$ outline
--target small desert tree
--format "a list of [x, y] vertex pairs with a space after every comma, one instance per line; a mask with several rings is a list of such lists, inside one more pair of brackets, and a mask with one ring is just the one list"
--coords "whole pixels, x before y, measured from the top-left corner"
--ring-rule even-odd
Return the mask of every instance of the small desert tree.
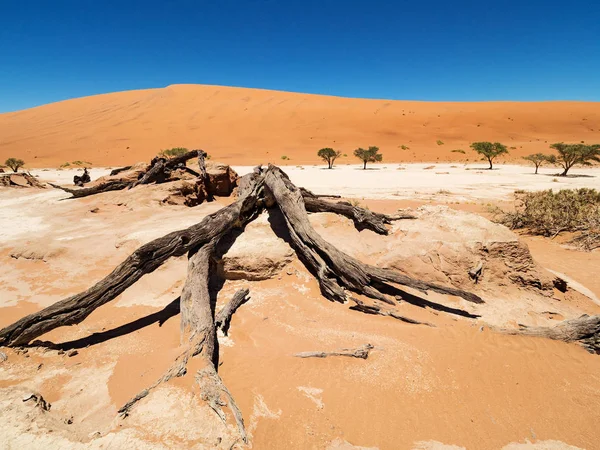
[[539, 173], [538, 172], [539, 167], [545, 162], [547, 162], [551, 160], [551, 156], [540, 153], [535, 153], [537, 154], [531, 154], [523, 157], [523, 159], [532, 162], [535, 166], [535, 174]]
[[566, 176], [570, 168], [577, 164], [587, 166], [592, 165], [592, 162], [600, 162], [600, 145], [598, 144], [593, 145], [579, 144], [568, 144], [560, 142], [562, 143], [555, 143], [550, 145], [550, 147], [558, 152], [558, 156], [552, 154], [549, 158], [550, 163], [559, 163], [564, 169], [560, 176]]
[[327, 162], [329, 170], [330, 169], [332, 169], [335, 160], [342, 155], [342, 153], [331, 148], [323, 148], [318, 151], [318, 155], [323, 161]]
[[189, 151], [187, 148], [180, 147], [176, 147], [174, 148], [162, 150], [160, 151], [159, 156], [161, 156], [167, 158], [172, 158], [184, 155], [186, 153]]
[[382, 154], [379, 153], [379, 148], [375, 146], [371, 146], [367, 149], [359, 148], [354, 151], [354, 155], [359, 159], [363, 161], [363, 169], [366, 169], [367, 162], [382, 162]]
[[19, 168], [24, 166], [26, 164], [23, 160], [15, 158], [8, 158], [5, 162], [6, 166], [13, 170], [13, 172], [17, 172]]
[[498, 142], [490, 143], [492, 142], [473, 142], [470, 147], [478, 153], [483, 156], [482, 160], [486, 160], [490, 163], [489, 169], [491, 170], [493, 167], [493, 160], [497, 157], [503, 154], [507, 154], [508, 150], [506, 146]]

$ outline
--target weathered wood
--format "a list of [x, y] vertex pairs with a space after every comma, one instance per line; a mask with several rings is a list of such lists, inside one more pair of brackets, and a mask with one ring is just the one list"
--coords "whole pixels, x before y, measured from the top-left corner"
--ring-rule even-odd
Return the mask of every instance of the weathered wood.
[[[182, 169], [193, 174], [198, 175], [194, 170], [188, 169], [185, 165], [187, 161], [198, 156], [199, 150], [193, 150], [180, 156], [169, 159], [161, 157], [157, 157], [153, 158], [145, 173], [137, 180], [133, 182], [126, 180], [111, 180], [88, 188], [76, 189], [71, 189], [50, 183], [51, 186], [62, 190], [71, 194], [73, 198], [80, 198], [110, 191], [121, 190], [135, 187], [139, 185], [154, 183], [162, 183], [169, 179], [171, 172], [176, 169]], [[134, 166], [127, 166], [110, 171], [110, 175], [113, 176], [132, 168]]]
[[407, 213], [405, 214], [389, 215], [373, 212], [367, 209], [357, 206], [355, 206], [348, 202], [331, 202], [322, 200], [316, 197], [307, 196], [303, 196], [305, 205], [306, 211], [314, 213], [326, 212], [338, 214], [347, 217], [354, 221], [355, 225], [358, 230], [368, 229], [382, 235], [387, 235], [389, 230], [386, 225], [391, 224], [393, 220], [408, 219], [416, 219], [416, 216]]
[[122, 172], [130, 170], [133, 166], [129, 165], [131, 166], [127, 166], [119, 168], [118, 168], [111, 170], [110, 175], [111, 176], [115, 176]]
[[139, 179], [131, 184], [129, 188], [133, 188], [139, 185], [149, 184], [151, 183], [164, 181], [168, 177], [166, 160], [161, 158], [152, 164], [151, 168]]
[[352, 296], [351, 300], [356, 304], [350, 307], [350, 309], [362, 312], [368, 314], [386, 316], [388, 316], [406, 323], [418, 325], [424, 325], [432, 327], [436, 327], [433, 324], [416, 320], [402, 315], [396, 311], [391, 309], [384, 309], [377, 305], [373, 304], [369, 305], [362, 301]]
[[[270, 165], [264, 175], [265, 183], [285, 218], [292, 243], [299, 257], [318, 280], [323, 295], [330, 300], [344, 303], [347, 299], [346, 289], [381, 301], [390, 302], [383, 291], [394, 292], [399, 296], [404, 292], [389, 283], [406, 286], [424, 292], [429, 290], [445, 294], [458, 296], [470, 302], [483, 303], [482, 299], [476, 295], [462, 290], [417, 280], [389, 269], [383, 269], [365, 264], [342, 252], [326, 241], [314, 230], [309, 222], [301, 192], [278, 167]], [[423, 301], [417, 301], [411, 296], [406, 296], [406, 301], [423, 306]], [[434, 302], [426, 301], [427, 305], [435, 305]], [[446, 308], [451, 313], [454, 309]]]
[[503, 329], [501, 331], [508, 334], [534, 336], [541, 337], [568, 342], [577, 342], [590, 352], [600, 354], [600, 315], [591, 316], [583, 315], [581, 317], [563, 321], [552, 327], [530, 327], [520, 324], [520, 328], [515, 330]]
[[360, 347], [353, 349], [342, 349], [335, 351], [330, 352], [320, 351], [304, 352], [298, 353], [293, 356], [303, 358], [308, 358], [312, 357], [319, 358], [325, 358], [331, 356], [341, 356], [358, 358], [363, 359], [367, 359], [370, 351], [375, 347], [368, 343]]
[[234, 313], [240, 306], [249, 300], [249, 297], [248, 297], [250, 290], [246, 288], [237, 291], [232, 298], [217, 314], [215, 320], [215, 325], [226, 335], [228, 334], [231, 318]]
[[52, 305], [40, 311], [27, 316], [0, 331], [0, 346], [16, 346], [23, 345], [55, 328], [79, 323], [98, 307], [110, 301], [146, 274], [152, 272], [172, 256], [181, 256], [193, 249], [197, 248], [214, 239], [218, 239], [234, 228], [241, 227], [255, 218], [259, 211], [258, 202], [262, 188], [262, 179], [258, 178], [245, 195], [232, 204], [206, 217], [199, 223], [183, 230], [173, 232], [152, 241], [140, 247], [106, 277], [87, 290]]
[[65, 187], [51, 183], [47, 183], [53, 187], [64, 191], [72, 195], [71, 199], [72, 198], [81, 198], [106, 192], [126, 189], [132, 183], [119, 180], [113, 180], [94, 186], [78, 189], [73, 189]]

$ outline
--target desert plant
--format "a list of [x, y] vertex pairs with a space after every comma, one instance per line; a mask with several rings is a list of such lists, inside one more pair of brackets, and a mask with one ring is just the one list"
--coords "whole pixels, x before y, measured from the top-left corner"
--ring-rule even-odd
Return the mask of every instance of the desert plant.
[[482, 160], [486, 160], [490, 163], [489, 169], [491, 170], [493, 167], [493, 160], [498, 156], [508, 153], [506, 146], [498, 142], [493, 143], [489, 142], [473, 142], [470, 147], [474, 150], [479, 154], [483, 156]]
[[562, 143], [555, 143], [550, 145], [550, 147], [558, 152], [558, 155], [550, 155], [548, 161], [552, 163], [558, 163], [563, 167], [563, 171], [559, 176], [566, 176], [570, 168], [577, 164], [586, 166], [590, 166], [594, 162], [600, 162], [600, 144], [589, 145], [581, 144], [567, 144], [560, 142]]
[[453, 153], [458, 153], [465, 154], [465, 151], [461, 149], [455, 149], [450, 151]]
[[354, 151], [354, 156], [363, 161], [363, 169], [366, 169], [367, 162], [382, 162], [382, 154], [379, 153], [379, 148], [375, 146], [371, 146], [367, 149], [359, 148]]
[[175, 148], [161, 150], [158, 155], [169, 159], [183, 155], [189, 151], [187, 148], [179, 147], [173, 147]]
[[443, 141], [438, 139], [437, 142], [436, 140], [437, 145], [444, 145], [444, 142]]
[[408, 150], [409, 148], [409, 147], [405, 145], [401, 145], [400, 148], [403, 150]]
[[318, 155], [323, 161], [327, 162], [329, 170], [330, 169], [332, 169], [335, 160], [342, 155], [340, 151], [337, 151], [331, 148], [323, 148], [318, 151]]
[[92, 164], [92, 163], [88, 161], [84, 161], [79, 160], [75, 161], [74, 161], [70, 164], [81, 167], [82, 166], [91, 166]]
[[516, 200], [515, 211], [506, 212], [498, 209], [495, 220], [513, 229], [525, 229], [534, 234], [550, 237], [554, 237], [563, 232], [572, 232], [576, 234], [570, 241], [586, 250], [591, 250], [600, 247], [600, 193], [594, 189], [582, 188], [573, 190], [565, 189], [554, 192], [550, 190], [535, 192], [516, 193]]
[[19, 168], [24, 167], [25, 163], [23, 160], [15, 158], [8, 158], [5, 162], [4, 164], [11, 169], [16, 173], [17, 172]]
[[290, 160], [290, 158], [288, 156], [284, 155], [282, 155], [281, 158], [283, 160]]
[[539, 173], [538, 172], [539, 167], [545, 162], [547, 162], [551, 160], [551, 156], [540, 153], [535, 153], [537, 154], [531, 154], [523, 157], [523, 159], [532, 162], [535, 166], [535, 174]]

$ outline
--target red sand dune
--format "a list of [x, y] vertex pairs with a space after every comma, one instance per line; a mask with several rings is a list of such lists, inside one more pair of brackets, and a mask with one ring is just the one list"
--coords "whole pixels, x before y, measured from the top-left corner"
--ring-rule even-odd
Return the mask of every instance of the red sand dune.
[[[173, 85], [166, 88], [113, 93], [63, 101], [13, 113], [0, 114], [0, 161], [12, 156], [25, 159], [29, 167], [50, 167], [74, 160], [90, 161], [97, 166], [116, 165], [149, 159], [161, 149], [176, 146], [205, 149], [217, 160], [239, 164], [282, 162], [281, 156], [288, 156], [293, 164], [317, 164], [316, 151], [328, 145], [348, 154], [340, 163], [356, 163], [351, 151], [360, 146], [378, 145], [384, 155], [384, 161], [456, 161], [475, 160], [476, 156], [469, 148], [469, 142], [480, 140], [498, 140], [513, 148], [509, 160], [534, 152], [549, 151], [548, 144], [558, 141], [600, 142], [600, 102], [425, 102], [355, 99], [264, 90], [198, 85]], [[461, 148], [467, 153], [451, 152]]]

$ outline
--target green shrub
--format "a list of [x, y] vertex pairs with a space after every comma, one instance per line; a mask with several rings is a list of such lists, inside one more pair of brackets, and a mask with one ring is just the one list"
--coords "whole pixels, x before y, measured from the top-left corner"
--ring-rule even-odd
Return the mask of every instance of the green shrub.
[[450, 151], [453, 153], [458, 153], [465, 154], [466, 152], [464, 150], [460, 149], [455, 149]]
[[444, 142], [443, 141], [438, 139], [437, 142], [436, 140], [437, 145], [444, 145]]

